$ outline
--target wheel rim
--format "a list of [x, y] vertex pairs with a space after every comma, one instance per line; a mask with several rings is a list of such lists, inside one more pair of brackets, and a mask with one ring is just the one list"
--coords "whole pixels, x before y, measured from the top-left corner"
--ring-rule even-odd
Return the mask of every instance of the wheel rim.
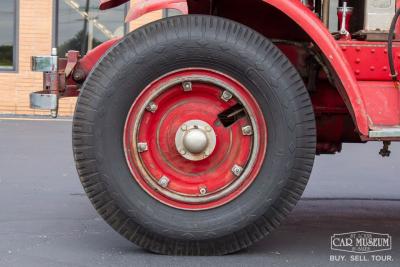
[[[257, 176], [265, 157], [267, 140], [267, 127], [262, 113], [256, 101], [246, 88], [231, 77], [218, 72], [206, 69], [185, 69], [168, 74], [155, 81], [145, 88], [133, 104], [128, 114], [124, 130], [124, 149], [128, 165], [134, 178], [143, 189], [155, 199], [167, 205], [183, 210], [202, 210], [214, 208], [228, 203], [244, 192]], [[231, 125], [225, 120], [236, 116], [240, 117]], [[225, 117], [227, 110], [230, 115]]]

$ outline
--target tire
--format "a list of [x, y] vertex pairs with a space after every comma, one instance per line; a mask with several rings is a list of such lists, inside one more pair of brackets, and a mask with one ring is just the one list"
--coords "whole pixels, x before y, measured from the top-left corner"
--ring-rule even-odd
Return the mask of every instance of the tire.
[[[147, 25], [129, 34], [103, 57], [86, 80], [78, 100], [73, 121], [73, 148], [75, 161], [82, 185], [95, 208], [108, 224], [124, 237], [143, 248], [156, 253], [172, 255], [221, 255], [235, 252], [247, 247], [266, 236], [277, 227], [293, 208], [303, 193], [311, 172], [315, 155], [316, 143], [315, 119], [309, 95], [300, 76], [285, 56], [267, 39], [250, 28], [229, 20], [212, 16], [190, 15], [164, 19]], [[153, 81], [169, 73], [186, 68], [209, 69], [228, 76], [244, 86], [256, 101], [267, 126], [268, 134], [266, 151], [254, 180], [239, 194], [226, 203], [198, 210], [190, 210], [163, 203], [143, 189], [127, 162], [124, 140], [127, 118], [140, 95]]]

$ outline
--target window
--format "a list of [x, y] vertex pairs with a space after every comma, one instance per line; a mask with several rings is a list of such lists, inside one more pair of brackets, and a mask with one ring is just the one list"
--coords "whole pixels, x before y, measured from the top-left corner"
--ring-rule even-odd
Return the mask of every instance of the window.
[[67, 50], [75, 50], [80, 51], [81, 55], [85, 55], [89, 51], [105, 41], [122, 36], [127, 32], [127, 26], [124, 22], [127, 7], [126, 4], [106, 11], [102, 11], [98, 10], [99, 0], [55, 0], [55, 41], [55, 46], [58, 47], [58, 55], [64, 57]]
[[179, 10], [173, 9], [164, 9], [163, 12], [163, 17], [170, 17], [179, 15], [183, 15], [182, 14]]
[[17, 0], [0, 0], [0, 71], [14, 71], [16, 68], [16, 41], [17, 19]]

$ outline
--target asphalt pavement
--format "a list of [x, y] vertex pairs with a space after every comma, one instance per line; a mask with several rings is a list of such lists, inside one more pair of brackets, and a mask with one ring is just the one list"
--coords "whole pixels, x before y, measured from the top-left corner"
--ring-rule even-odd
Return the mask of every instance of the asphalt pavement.
[[[222, 257], [171, 257], [156, 255], [145, 251], [127, 241], [116, 233], [98, 216], [86, 197], [79, 182], [73, 161], [71, 145], [71, 123], [68, 119], [50, 121], [0, 118], [0, 266], [203, 266], [356, 266], [400, 266], [400, 144], [392, 144], [392, 157], [383, 159], [378, 154], [381, 144], [375, 143], [360, 145], [351, 144], [345, 145], [342, 154], [317, 157], [312, 176], [303, 198], [283, 225], [266, 239], [246, 250], [236, 254]], [[358, 254], [331, 250], [331, 235], [355, 231], [364, 231], [389, 234], [392, 239], [392, 249], [371, 254]]]

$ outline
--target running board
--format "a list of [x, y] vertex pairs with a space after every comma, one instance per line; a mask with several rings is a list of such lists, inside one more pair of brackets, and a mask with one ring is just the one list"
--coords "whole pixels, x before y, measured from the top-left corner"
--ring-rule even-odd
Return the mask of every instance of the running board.
[[369, 133], [369, 137], [372, 138], [391, 138], [400, 137], [400, 126], [398, 127], [393, 127], [383, 128], [372, 130]]

